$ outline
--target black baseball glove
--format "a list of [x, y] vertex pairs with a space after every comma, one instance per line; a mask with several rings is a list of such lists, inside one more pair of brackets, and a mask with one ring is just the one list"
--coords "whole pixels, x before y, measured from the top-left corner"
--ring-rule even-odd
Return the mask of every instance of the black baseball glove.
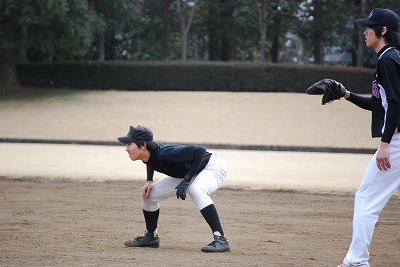
[[323, 79], [311, 85], [306, 91], [307, 94], [314, 95], [323, 95], [321, 104], [324, 105], [333, 101], [339, 99], [345, 95], [346, 91], [345, 87], [340, 83], [332, 79]]
[[181, 181], [175, 189], [177, 189], [176, 194], [176, 195], [178, 199], [181, 198], [183, 200], [187, 199], [186, 198], [186, 192], [192, 178], [187, 175], [185, 175], [184, 179]]

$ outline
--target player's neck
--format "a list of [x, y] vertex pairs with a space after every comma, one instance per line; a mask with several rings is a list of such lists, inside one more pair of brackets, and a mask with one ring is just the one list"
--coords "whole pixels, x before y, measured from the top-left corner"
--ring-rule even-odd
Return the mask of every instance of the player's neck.
[[378, 43], [374, 49], [377, 55], [382, 49], [383, 48], [388, 45], [388, 42], [387, 44], [383, 38]]
[[151, 154], [149, 150], [145, 149], [143, 154], [142, 154], [140, 159], [144, 162], [147, 163], [149, 161], [150, 155]]

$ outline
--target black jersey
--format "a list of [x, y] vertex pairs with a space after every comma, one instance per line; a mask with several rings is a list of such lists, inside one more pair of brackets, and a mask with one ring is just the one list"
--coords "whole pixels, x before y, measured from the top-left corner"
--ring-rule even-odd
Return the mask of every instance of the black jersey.
[[[374, 72], [374, 80], [372, 83], [372, 94], [370, 97], [362, 96], [352, 93], [348, 99], [351, 102], [362, 108], [372, 111], [372, 116], [371, 131], [372, 137], [382, 137], [382, 142], [390, 143], [393, 134], [396, 130], [400, 132], [400, 57], [398, 51], [392, 47], [386, 46], [379, 51], [378, 56], [378, 62]], [[388, 106], [386, 112], [383, 105], [383, 101], [387, 102]], [[385, 95], [383, 96], [379, 93], [382, 87]], [[385, 96], [385, 100], [381, 98]]]
[[[378, 62], [374, 74], [376, 80], [372, 83], [377, 85], [372, 87], [372, 124], [371, 128], [373, 137], [382, 137], [382, 141], [389, 143], [393, 134], [399, 127], [400, 114], [398, 109], [400, 105], [400, 57], [398, 51], [392, 47], [384, 47], [378, 54]], [[383, 102], [382, 96], [376, 92], [381, 86], [384, 90], [386, 100], [389, 106], [386, 113], [382, 104]]]
[[145, 163], [147, 166], [147, 181], [153, 181], [154, 171], [162, 173], [175, 178], [184, 178], [185, 175], [192, 177], [202, 171], [206, 165], [207, 165], [212, 154], [206, 151], [205, 147], [199, 146], [192, 146], [174, 145], [160, 144], [159, 148], [153, 151], [150, 151], [150, 159]]

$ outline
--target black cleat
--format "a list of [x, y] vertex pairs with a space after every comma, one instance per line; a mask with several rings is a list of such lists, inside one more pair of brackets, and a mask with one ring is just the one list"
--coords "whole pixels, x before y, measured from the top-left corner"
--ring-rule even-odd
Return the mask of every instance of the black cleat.
[[206, 252], [229, 252], [230, 250], [229, 242], [227, 238], [223, 236], [220, 236], [214, 235], [214, 241], [213, 241], [209, 244], [208, 245], [201, 248], [201, 251]]
[[138, 236], [133, 239], [134, 240], [128, 240], [124, 242], [124, 245], [127, 247], [147, 247], [158, 248], [160, 244], [160, 239], [158, 235], [154, 235], [146, 231], [142, 236]]

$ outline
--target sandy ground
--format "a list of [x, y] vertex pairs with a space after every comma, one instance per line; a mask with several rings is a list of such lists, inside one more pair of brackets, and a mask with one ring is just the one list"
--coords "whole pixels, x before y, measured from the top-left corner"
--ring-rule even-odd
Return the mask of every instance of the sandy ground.
[[305, 94], [265, 93], [179, 92], [121, 92], [111, 91], [79, 92], [62, 96], [22, 101], [0, 101], [0, 137], [43, 139], [66, 139], [108, 141], [116, 141], [116, 137], [127, 133], [129, 126], [139, 124], [148, 126], [153, 130], [156, 140], [161, 142], [208, 143], [259, 145], [329, 146], [335, 147], [376, 148], [378, 142], [370, 139], [370, 112], [362, 110], [344, 100], [337, 101], [326, 106], [320, 105], [320, 96], [309, 96]]
[[[228, 166], [229, 177], [221, 189], [213, 195], [226, 233], [231, 242], [232, 252], [219, 254], [204, 254], [198, 249], [212, 240], [209, 230], [191, 202], [171, 199], [164, 202], [161, 211], [159, 230], [162, 244], [160, 249], [126, 249], [121, 242], [145, 230], [138, 193], [144, 181], [143, 164], [130, 162], [122, 146], [53, 145], [0, 143], [0, 266], [208, 266], [336, 266], [342, 259], [350, 242], [353, 195], [371, 155], [349, 154], [216, 150]], [[143, 124], [152, 128], [158, 141], [167, 142], [301, 146], [318, 146], [360, 148], [375, 148], [379, 140], [372, 140], [369, 135], [370, 114], [342, 100], [326, 106], [319, 105], [320, 98], [298, 94], [254, 93], [231, 93], [125, 92], [103, 91], [99, 92], [70, 92], [60, 97], [37, 98], [29, 100], [0, 100], [0, 138], [114, 141], [117, 136], [126, 134], [129, 125]], [[400, 223], [399, 196], [395, 194], [381, 215], [371, 247], [371, 266], [400, 266], [400, 239], [397, 235]]]
[[[370, 159], [371, 155], [322, 153], [257, 151], [211, 150], [223, 159], [227, 166], [228, 176], [223, 186], [242, 189], [262, 190], [266, 189], [279, 190], [294, 190], [318, 193], [353, 193], [357, 187], [366, 165]], [[129, 181], [136, 180], [142, 182], [146, 180], [146, 172], [145, 165], [140, 162], [131, 162], [123, 146], [102, 146], [43, 144], [26, 144], [0, 143], [0, 177], [39, 178], [91, 180], [100, 181], [118, 180]], [[163, 175], [156, 173], [155, 178], [163, 177]], [[352, 168], [346, 168], [350, 161]]]

